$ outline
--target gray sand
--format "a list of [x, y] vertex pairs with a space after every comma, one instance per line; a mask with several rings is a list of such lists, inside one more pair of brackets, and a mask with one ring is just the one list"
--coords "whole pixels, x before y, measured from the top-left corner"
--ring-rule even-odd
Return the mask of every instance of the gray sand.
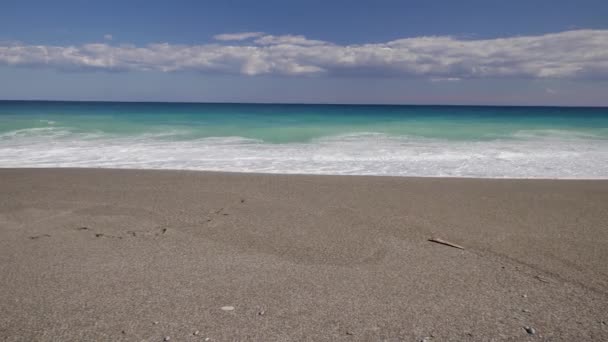
[[[167, 171], [48, 169], [0, 169], [0, 341], [162, 341], [167, 335], [171, 341], [369, 341], [471, 341], [508, 340], [593, 341], [608, 340], [608, 181], [439, 179], [373, 177], [261, 175]], [[427, 241], [434, 236], [464, 246], [463, 250]]]

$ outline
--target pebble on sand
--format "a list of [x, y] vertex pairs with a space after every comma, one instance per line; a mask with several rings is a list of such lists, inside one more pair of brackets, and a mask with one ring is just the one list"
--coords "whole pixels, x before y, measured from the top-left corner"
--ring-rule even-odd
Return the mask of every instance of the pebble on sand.
[[227, 311], [233, 311], [235, 308], [232, 306], [224, 306], [220, 308], [222, 309], [220, 310]]
[[194, 336], [199, 335], [200, 331], [198, 330], [197, 330], [193, 332], [193, 335], [196, 335]]
[[525, 326], [524, 329], [528, 334], [533, 335], [537, 332], [536, 331], [533, 327]]
[[164, 342], [169, 341], [170, 341], [170, 337], [169, 336], [165, 336], [167, 337], [164, 337], [163, 341], [166, 341]]

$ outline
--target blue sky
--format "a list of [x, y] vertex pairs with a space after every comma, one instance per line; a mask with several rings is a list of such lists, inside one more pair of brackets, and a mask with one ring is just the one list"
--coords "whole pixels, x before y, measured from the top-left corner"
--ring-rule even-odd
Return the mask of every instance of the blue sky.
[[608, 105], [608, 21], [608, 1], [431, 1], [94, 1], [51, 1], [3, 0], [0, 4], [0, 99], [33, 99], [178, 101], [382, 103]]

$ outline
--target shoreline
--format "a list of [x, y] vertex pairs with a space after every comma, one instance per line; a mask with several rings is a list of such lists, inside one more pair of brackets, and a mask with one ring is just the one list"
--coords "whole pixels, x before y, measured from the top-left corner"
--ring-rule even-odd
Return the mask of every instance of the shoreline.
[[[439, 341], [532, 340], [608, 340], [608, 180], [309, 175], [171, 170], [59, 168], [0, 168], [0, 285], [0, 338], [8, 341], [99, 340], [128, 341], [161, 341], [165, 335], [176, 341], [229, 341], [233, 340], [300, 341], [435, 340]], [[434, 237], [462, 246], [464, 250], [431, 242]]]
[[420, 179], [446, 179], [477, 180], [532, 181], [604, 181], [608, 182], [608, 176], [605, 178], [537, 178], [531, 177], [527, 178], [521, 177], [483, 177], [461, 176], [420, 176], [396, 175], [349, 174], [298, 173], [266, 172], [232, 171], [227, 171], [188, 169], [152, 168], [124, 168], [102, 167], [0, 167], [0, 170], [68, 170], [95, 171], [95, 170], [118, 171], [133, 171], [156, 172], [179, 172], [198, 173], [214, 175], [225, 174], [229, 174], [249, 176], [285, 176], [308, 177], [338, 177], [371, 178], [411, 179], [413, 180]]

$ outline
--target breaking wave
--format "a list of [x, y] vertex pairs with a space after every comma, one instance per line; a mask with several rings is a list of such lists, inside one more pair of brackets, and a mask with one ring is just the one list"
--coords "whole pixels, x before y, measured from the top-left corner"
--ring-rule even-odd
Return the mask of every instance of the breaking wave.
[[276, 173], [359, 175], [422, 176], [505, 178], [572, 178], [601, 179], [608, 178], [608, 141], [605, 137], [573, 131], [545, 130], [517, 131], [510, 137], [487, 140], [453, 140], [407, 136], [395, 136], [382, 133], [367, 132], [321, 137], [306, 142], [268, 143], [262, 140], [236, 136], [224, 137], [189, 138], [188, 131], [182, 130], [132, 135], [112, 135], [101, 132], [80, 132], [53, 125], [49, 127], [16, 130], [0, 134], [0, 167], [82, 167], [172, 169]]

